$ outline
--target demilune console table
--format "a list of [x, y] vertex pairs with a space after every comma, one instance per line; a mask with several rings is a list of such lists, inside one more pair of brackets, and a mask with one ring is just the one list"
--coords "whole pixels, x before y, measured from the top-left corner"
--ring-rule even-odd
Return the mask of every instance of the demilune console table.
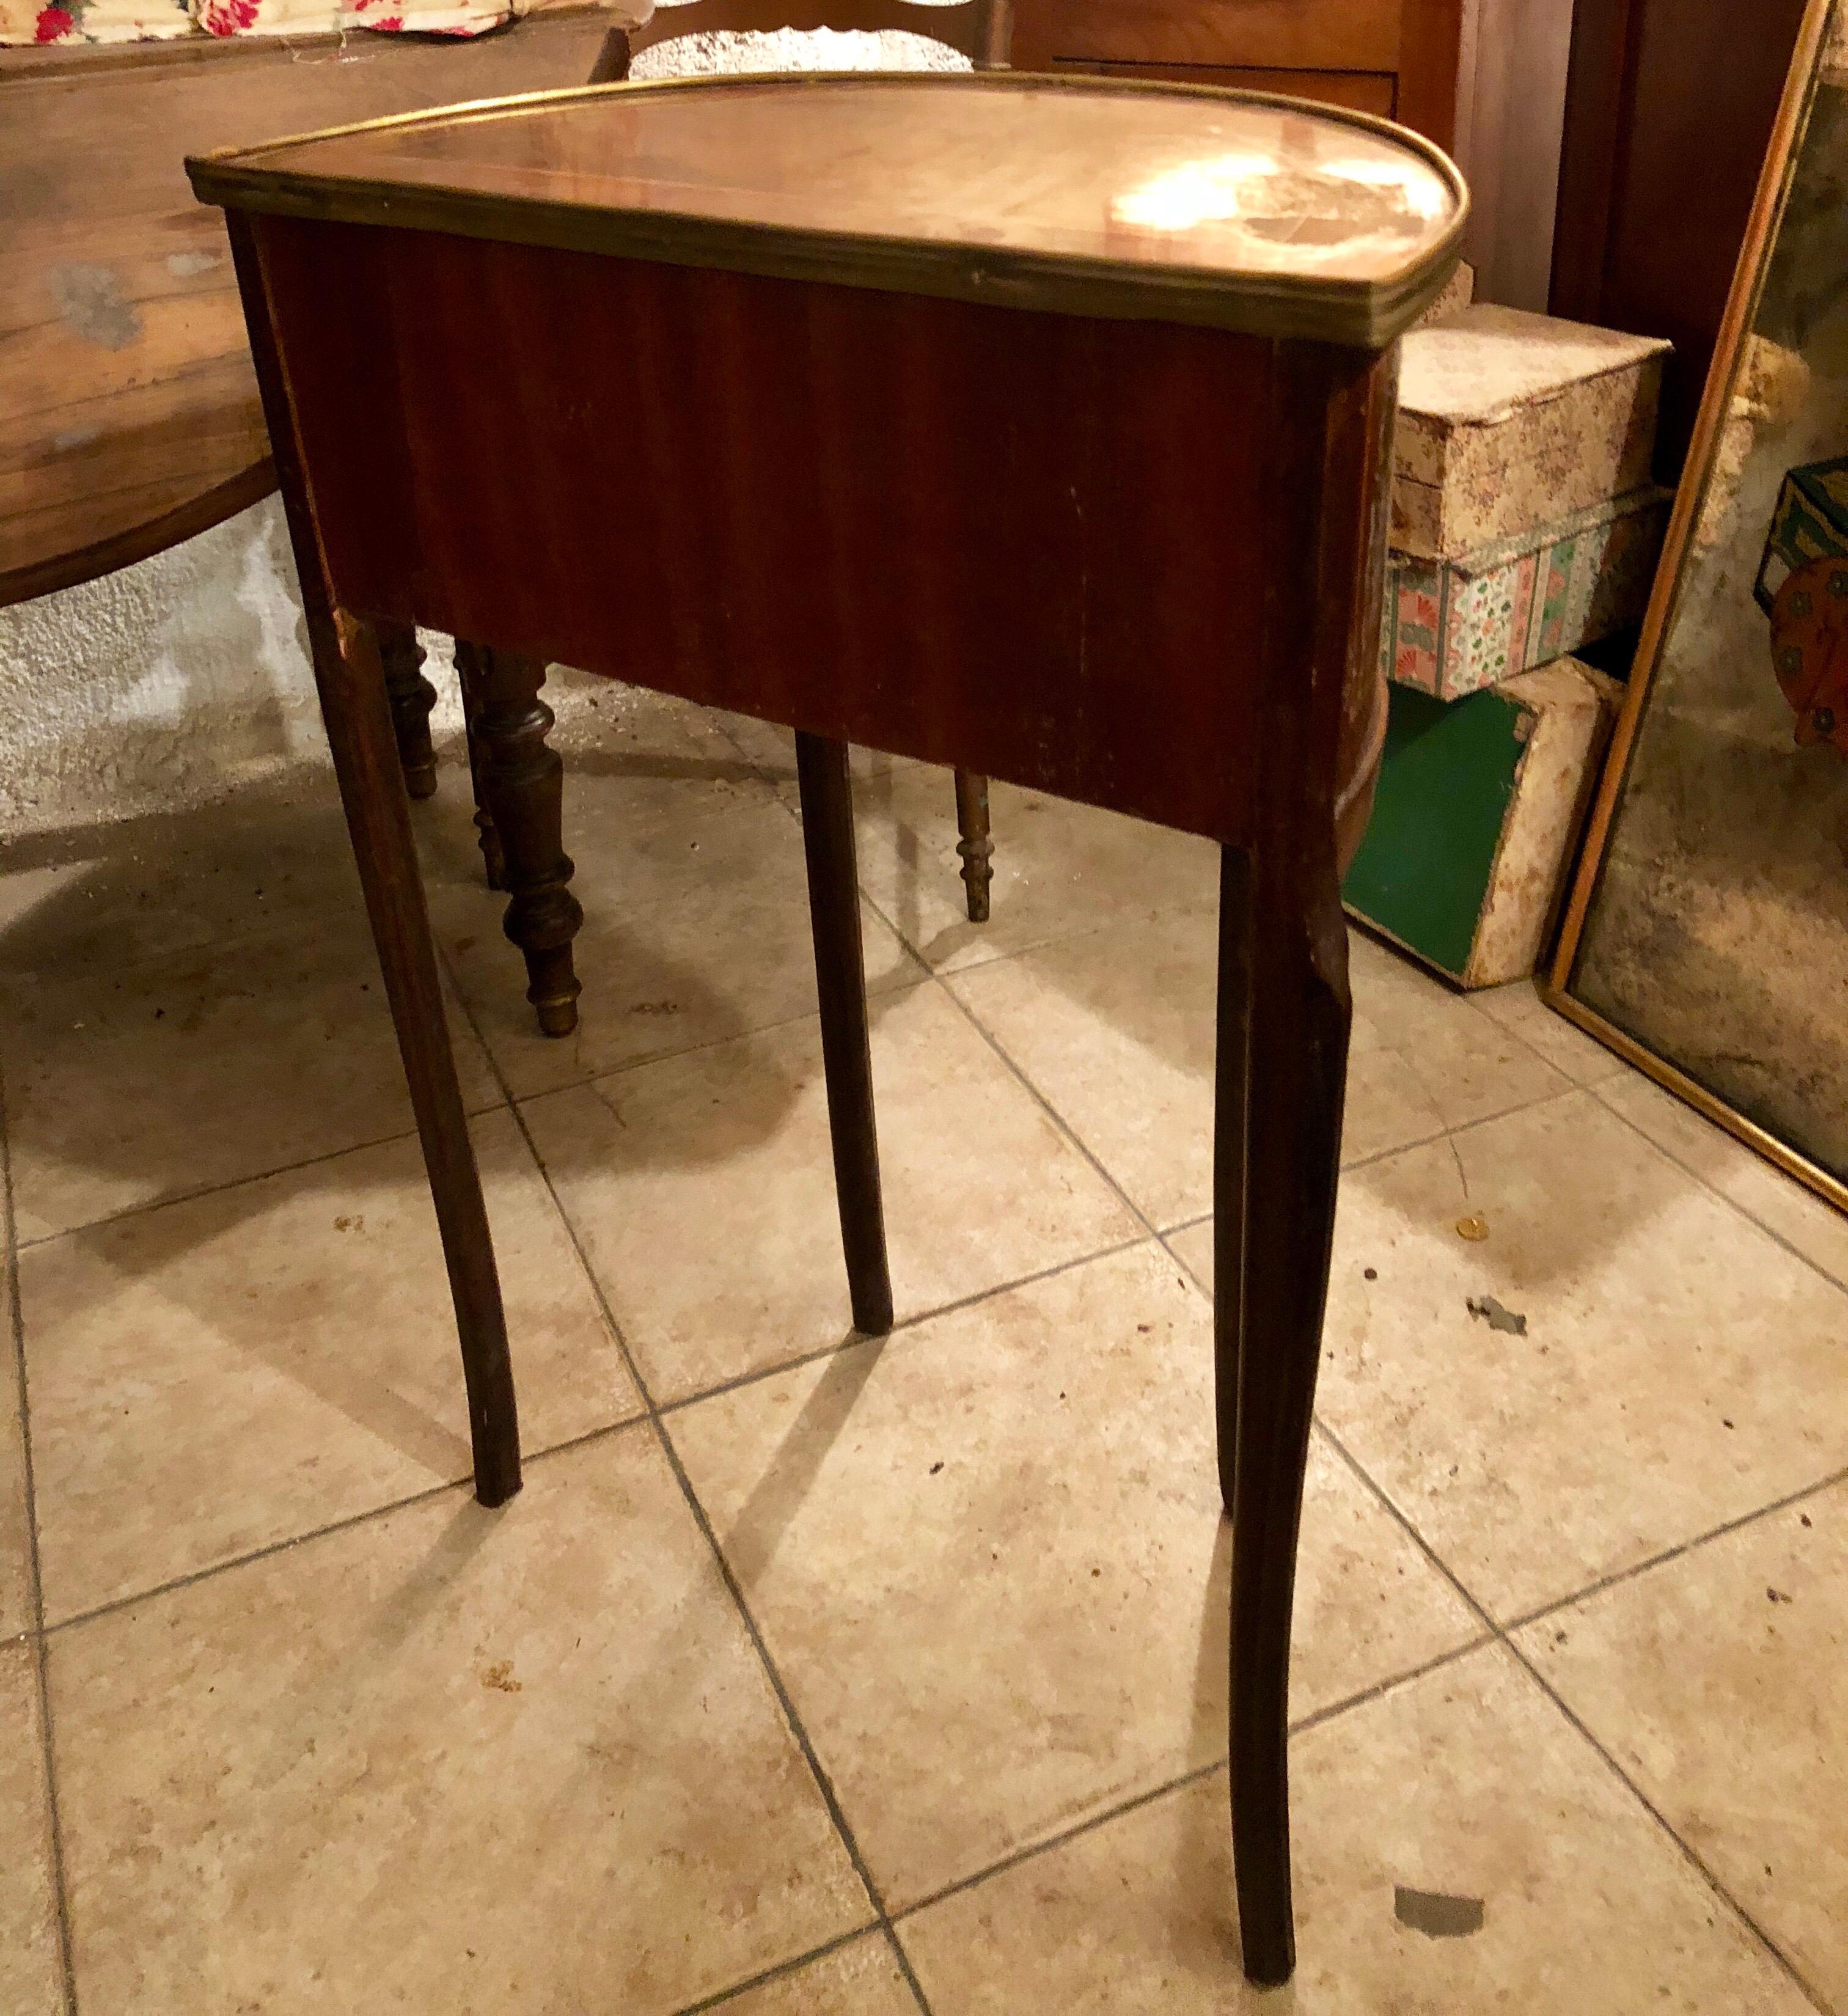
[[1339, 870], [1364, 821], [1385, 717], [1376, 656], [1399, 333], [1436, 294], [1454, 264], [1467, 199], [1436, 149], [1378, 121], [1204, 88], [1006, 75], [745, 78], [598, 87], [406, 117], [192, 161], [196, 192], [225, 209], [305, 600], [327, 728], [423, 1142], [459, 1319], [481, 1499], [500, 1503], [520, 1482], [512, 1373], [488, 1226], [450, 1053], [373, 626], [415, 621], [535, 658], [559, 660], [795, 729], [836, 1173], [856, 1324], [890, 1327], [846, 756], [849, 742], [982, 772], [1212, 837], [1223, 851], [1215, 1172], [1219, 1471], [1233, 1532], [1230, 1800], [1246, 1971], [1272, 1983], [1292, 1971], [1286, 1758], [1288, 1662], [1297, 1529], [1327, 1283], [1350, 1014]]

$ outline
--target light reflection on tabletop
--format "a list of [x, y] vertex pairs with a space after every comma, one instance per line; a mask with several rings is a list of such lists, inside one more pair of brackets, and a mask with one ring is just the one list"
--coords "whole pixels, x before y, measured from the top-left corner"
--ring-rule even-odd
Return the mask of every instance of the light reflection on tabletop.
[[632, 86], [445, 114], [249, 150], [236, 158], [240, 170], [643, 214], [688, 216], [870, 237], [967, 245], [1223, 273], [1389, 283], [1425, 261], [1458, 216], [1459, 194], [1439, 163], [1384, 128], [1354, 124], [1300, 104], [1003, 75], [997, 77], [855, 76]]

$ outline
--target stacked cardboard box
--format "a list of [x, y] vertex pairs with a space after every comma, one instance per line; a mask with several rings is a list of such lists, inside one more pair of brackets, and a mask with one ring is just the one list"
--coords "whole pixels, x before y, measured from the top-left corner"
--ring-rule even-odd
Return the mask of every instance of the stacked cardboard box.
[[1614, 710], [1616, 688], [1569, 653], [1641, 621], [1671, 496], [1650, 481], [1664, 344], [1496, 307], [1472, 304], [1441, 314], [1406, 337], [1403, 362], [1381, 668], [1392, 682], [1390, 724], [1374, 821], [1345, 886], [1349, 909], [1465, 986], [1490, 985], [1533, 971]]

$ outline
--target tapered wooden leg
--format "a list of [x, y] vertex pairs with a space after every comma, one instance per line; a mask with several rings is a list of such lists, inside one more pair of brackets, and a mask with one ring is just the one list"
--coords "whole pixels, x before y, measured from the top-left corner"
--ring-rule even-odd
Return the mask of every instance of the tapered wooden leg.
[[483, 780], [486, 759], [477, 718], [479, 700], [478, 684], [463, 678], [459, 671], [459, 682], [462, 689], [466, 743], [475, 810], [474, 819], [484, 863], [485, 880], [489, 889], [504, 892], [509, 888], [504, 852], [499, 835], [487, 805]]
[[525, 956], [529, 978], [528, 994], [544, 1033], [560, 1037], [575, 1029], [579, 985], [571, 949], [583, 913], [568, 887], [575, 866], [562, 848], [561, 827], [563, 763], [545, 740], [555, 718], [539, 696], [546, 671], [543, 663], [458, 639], [456, 660], [473, 727], [476, 779], [502, 851], [510, 900], [503, 920], [506, 934]]
[[1249, 856], [1232, 848], [1222, 848], [1215, 1088], [1214, 1337], [1216, 1453], [1223, 1507], [1229, 1517], [1234, 1509], [1239, 1366], [1243, 1325], [1251, 977], [1251, 880]]
[[334, 605], [301, 463], [291, 400], [274, 339], [261, 263], [247, 218], [228, 215], [226, 223], [296, 563], [324, 722], [423, 1152], [458, 1324], [467, 1395], [476, 1494], [484, 1506], [499, 1505], [521, 1488], [517, 1410], [503, 1309], [485, 1202], [455, 1067], [381, 661], [374, 635]]
[[458, 1322], [467, 1392], [477, 1496], [485, 1506], [499, 1505], [521, 1488], [517, 1409], [504, 1316], [489, 1227], [452, 1054], [380, 663], [371, 632], [340, 611], [333, 614], [337, 647], [316, 670], [329, 739], [425, 1156]]
[[1287, 1743], [1290, 1636], [1299, 1523], [1328, 1279], [1350, 1019], [1345, 928], [1333, 877], [1307, 877], [1300, 862], [1262, 856], [1225, 868], [1222, 892], [1245, 911], [1248, 928], [1222, 927], [1222, 995], [1247, 1003], [1247, 1031], [1221, 1048], [1246, 1052], [1243, 1140], [1237, 1138], [1237, 1106], [1221, 1103], [1216, 1150], [1216, 1215], [1241, 1222], [1240, 1251], [1217, 1240], [1219, 1263], [1237, 1266], [1241, 1289], [1232, 1303], [1220, 1276], [1218, 1297], [1237, 1330], [1230, 1684], [1231, 1799], [1235, 1870], [1245, 1972], [1261, 1985], [1286, 1981], [1295, 1965], [1290, 1869]]
[[990, 829], [988, 778], [957, 769], [953, 776], [959, 835], [957, 851], [963, 864], [960, 872], [966, 887], [967, 914], [972, 923], [985, 923], [989, 919], [992, 847]]
[[412, 625], [380, 622], [376, 632], [405, 787], [412, 799], [427, 800], [436, 791], [436, 761], [428, 719], [437, 698], [434, 687], [422, 671], [425, 656]]
[[850, 776], [845, 744], [799, 733], [795, 740], [833, 1155], [853, 1320], [861, 1333], [882, 1335], [892, 1327], [893, 1312], [885, 1243], [870, 1052]]

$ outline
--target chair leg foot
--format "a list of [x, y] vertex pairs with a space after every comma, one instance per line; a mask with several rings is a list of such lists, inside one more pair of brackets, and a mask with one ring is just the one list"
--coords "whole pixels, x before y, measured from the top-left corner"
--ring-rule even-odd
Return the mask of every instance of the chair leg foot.
[[582, 909], [567, 887], [575, 869], [561, 843], [563, 761], [546, 742], [554, 716], [539, 697], [546, 669], [542, 662], [457, 640], [456, 658], [470, 729], [471, 761], [483, 812], [477, 815], [492, 886], [499, 879], [511, 895], [504, 920], [505, 934], [524, 956], [529, 980], [528, 995], [543, 1033], [557, 1038], [577, 1028], [579, 988], [571, 946], [582, 920]]
[[989, 920], [992, 846], [990, 830], [988, 778], [959, 769], [955, 772], [955, 792], [959, 836], [956, 850], [962, 860], [961, 875], [965, 884], [967, 912], [970, 922], [983, 923]]

